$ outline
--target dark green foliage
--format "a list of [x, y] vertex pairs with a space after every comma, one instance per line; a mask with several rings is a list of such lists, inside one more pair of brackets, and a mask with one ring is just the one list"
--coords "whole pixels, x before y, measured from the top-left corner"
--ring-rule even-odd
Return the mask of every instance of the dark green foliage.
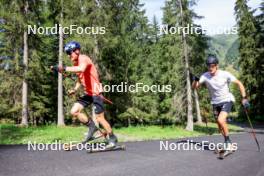
[[[123, 125], [138, 124], [161, 124], [184, 123], [186, 118], [186, 85], [183, 54], [182, 34], [160, 34], [160, 27], [155, 16], [152, 23], [148, 22], [139, 0], [82, 0], [30, 1], [29, 12], [24, 15], [23, 10], [26, 1], [13, 1], [1, 0], [0, 37], [0, 93], [1, 97], [0, 106], [0, 117], [12, 119], [18, 123], [21, 117], [21, 90], [23, 76], [26, 76], [29, 87], [29, 118], [31, 124], [56, 123], [57, 111], [57, 76], [50, 72], [49, 66], [57, 63], [58, 57], [58, 35], [29, 34], [29, 66], [27, 75], [23, 75], [23, 66], [22, 62], [23, 52], [23, 33], [29, 24], [46, 27], [51, 27], [59, 23], [64, 26], [75, 24], [82, 27], [105, 27], [106, 33], [102, 35], [73, 34], [64, 36], [64, 43], [74, 39], [82, 44], [82, 52], [90, 56], [98, 68], [102, 85], [118, 85], [125, 81], [130, 85], [141, 83], [148, 85], [171, 85], [171, 92], [145, 92], [141, 91], [136, 93], [128, 92], [121, 93], [117, 92], [105, 92], [104, 95], [113, 101], [114, 105], [106, 105], [106, 114], [112, 123]], [[264, 93], [264, 77], [259, 75], [264, 75], [263, 43], [264, 39], [263, 14], [264, 4], [262, 3], [260, 8], [261, 12], [258, 16], [253, 16], [253, 12], [247, 6], [245, 0], [237, 0], [235, 9], [239, 30], [238, 40], [236, 35], [221, 35], [213, 36], [210, 41], [208, 36], [195, 34], [186, 36], [189, 56], [190, 72], [198, 76], [205, 71], [204, 61], [208, 53], [217, 55], [221, 61], [221, 67], [230, 65], [240, 71], [240, 78], [245, 85], [250, 96], [251, 103], [253, 104], [251, 112], [258, 116], [263, 116]], [[193, 5], [195, 5], [194, 1], [182, 0], [183, 10], [183, 20], [180, 15], [179, 0], [165, 1], [162, 24], [167, 24], [169, 28], [177, 26], [195, 25], [192, 20], [200, 17], [191, 10]], [[64, 78], [64, 111], [66, 115], [66, 122], [71, 124], [70, 109], [75, 99], [66, 95], [66, 91], [74, 86], [73, 80]], [[201, 111], [203, 117], [212, 117], [208, 92], [204, 88], [199, 92]], [[71, 65], [68, 56], [64, 55], [64, 64]], [[61, 11], [64, 16], [61, 21]]]
[[210, 37], [210, 39], [208, 43], [209, 44], [209, 48], [208, 52], [217, 56], [220, 60], [220, 65], [222, 66], [226, 66], [229, 64], [233, 64], [233, 63], [238, 61], [238, 40], [238, 36], [233, 34], [218, 34], [220, 35], [215, 35]]
[[[247, 0], [237, 0], [235, 8], [236, 15], [239, 28], [239, 48], [240, 56], [239, 65], [241, 69], [241, 80], [245, 85], [251, 101], [252, 105], [251, 113], [257, 116], [263, 115], [263, 77], [259, 75], [263, 75], [263, 38], [260, 36], [263, 35], [263, 21], [261, 19], [261, 15], [257, 18], [253, 16], [253, 13], [247, 5]], [[263, 10], [262, 12], [261, 12], [263, 17]], [[262, 26], [261, 27], [261, 22], [262, 22]], [[262, 5], [263, 8], [263, 2]]]
[[231, 46], [227, 51], [227, 52], [225, 56], [225, 61], [226, 65], [233, 65], [234, 67], [234, 68], [238, 69], [239, 52], [239, 40], [237, 40], [239, 39], [235, 40], [233, 44]]

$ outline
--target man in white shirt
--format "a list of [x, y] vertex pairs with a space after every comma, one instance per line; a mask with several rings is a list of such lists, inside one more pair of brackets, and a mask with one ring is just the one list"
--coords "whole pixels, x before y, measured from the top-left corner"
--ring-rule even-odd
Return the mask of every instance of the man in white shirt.
[[218, 67], [218, 59], [214, 56], [209, 56], [206, 61], [206, 64], [208, 68], [208, 71], [203, 74], [200, 78], [194, 77], [194, 82], [192, 83], [192, 87], [196, 89], [200, 87], [201, 84], [205, 84], [207, 87], [209, 91], [211, 99], [211, 103], [213, 107], [213, 111], [214, 115], [217, 120], [217, 123], [220, 131], [224, 137], [226, 143], [231, 145], [231, 141], [229, 137], [229, 132], [226, 121], [228, 114], [231, 110], [233, 102], [235, 101], [234, 97], [230, 91], [229, 88], [229, 84], [231, 83], [235, 83], [239, 87], [242, 97], [242, 104], [245, 106], [249, 104], [246, 95], [245, 89], [242, 83], [234, 76], [230, 73], [226, 71], [219, 70]]

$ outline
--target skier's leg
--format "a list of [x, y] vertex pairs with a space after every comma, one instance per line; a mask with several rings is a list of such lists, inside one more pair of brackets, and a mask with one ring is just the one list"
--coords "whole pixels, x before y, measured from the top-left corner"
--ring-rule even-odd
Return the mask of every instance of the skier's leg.
[[102, 98], [99, 96], [95, 96], [93, 97], [94, 111], [96, 119], [96, 120], [106, 131], [109, 137], [109, 144], [113, 146], [115, 146], [117, 142], [117, 138], [113, 133], [112, 129], [109, 123], [106, 121], [105, 116], [103, 102]]
[[96, 119], [99, 124], [105, 129], [109, 137], [109, 141], [108, 141], [111, 145], [115, 146], [117, 142], [117, 138], [113, 133], [112, 129], [110, 125], [106, 120], [104, 114], [104, 112], [103, 112], [99, 114], [96, 114]]
[[232, 104], [232, 102], [227, 102], [226, 104], [225, 102], [221, 108], [221, 111], [218, 117], [217, 121], [222, 130], [224, 138], [225, 143], [227, 150], [232, 150], [232, 145], [229, 135], [229, 131], [228, 127], [227, 122], [228, 113], [231, 112]]
[[229, 134], [229, 132], [228, 127], [226, 121], [228, 114], [227, 112], [221, 111], [219, 115], [217, 120], [218, 126], [219, 126], [222, 133], [224, 137], [228, 136]]
[[213, 114], [216, 120], [218, 127], [219, 134], [220, 132], [224, 137], [224, 133], [221, 125], [218, 121], [218, 117], [219, 117], [221, 111], [221, 107], [214, 105], [213, 106]]
[[71, 108], [71, 112], [70, 110], [72, 116], [77, 117], [80, 121], [81, 122], [85, 124], [88, 122], [88, 117], [86, 116], [87, 115], [81, 112], [83, 109], [84, 108], [82, 104], [78, 103], [74, 103], [73, 107]]
[[84, 106], [78, 102], [74, 104], [71, 110], [71, 112], [72, 116], [73, 116], [77, 117], [80, 121], [81, 122], [87, 126], [88, 128], [88, 130], [85, 140], [83, 141], [84, 143], [92, 139], [93, 135], [95, 132], [97, 128], [96, 129], [95, 123], [91, 119], [89, 120], [88, 116], [84, 113], [80, 112], [83, 110]]
[[220, 134], [221, 133], [224, 137], [224, 133], [222, 128], [219, 122], [217, 121], [218, 129]]

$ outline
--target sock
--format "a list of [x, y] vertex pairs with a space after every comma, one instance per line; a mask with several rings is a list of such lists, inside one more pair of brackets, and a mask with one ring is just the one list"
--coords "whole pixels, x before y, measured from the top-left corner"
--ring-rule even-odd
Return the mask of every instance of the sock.
[[89, 127], [90, 121], [89, 120], [85, 123], [83, 124], [86, 125], [88, 127]]
[[92, 126], [90, 125], [94, 122], [90, 119], [85, 123], [84, 123], [87, 127]]
[[225, 143], [231, 143], [231, 141], [229, 137], [230, 136], [224, 136], [225, 140]]

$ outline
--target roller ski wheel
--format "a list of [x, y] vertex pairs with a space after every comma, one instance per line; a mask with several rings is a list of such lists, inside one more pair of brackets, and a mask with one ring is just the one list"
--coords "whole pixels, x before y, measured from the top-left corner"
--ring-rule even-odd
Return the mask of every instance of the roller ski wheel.
[[126, 146], [124, 145], [116, 145], [114, 146], [110, 145], [106, 145], [105, 147], [93, 149], [87, 151], [87, 153], [93, 153], [106, 152], [111, 151], [126, 150]]

